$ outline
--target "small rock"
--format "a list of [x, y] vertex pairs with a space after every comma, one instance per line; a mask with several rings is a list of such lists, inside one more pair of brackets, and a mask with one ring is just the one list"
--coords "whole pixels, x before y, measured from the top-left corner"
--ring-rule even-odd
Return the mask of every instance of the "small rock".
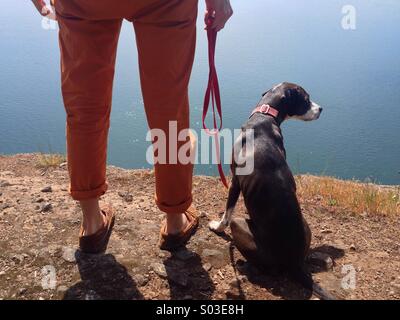
[[133, 196], [130, 194], [126, 192], [118, 192], [118, 195], [123, 198], [126, 202], [132, 202], [133, 200]]
[[52, 192], [52, 187], [51, 186], [47, 186], [43, 188], [42, 187], [41, 192]]
[[351, 244], [349, 248], [350, 248], [351, 251], [356, 251], [356, 247], [355, 244]]
[[50, 203], [44, 203], [41, 208], [41, 212], [48, 212], [52, 210], [52, 204]]
[[146, 285], [149, 281], [148, 277], [146, 276], [145, 276], [138, 274], [133, 277], [135, 282], [136, 282], [137, 285], [141, 287]]
[[27, 291], [27, 289], [25, 288], [21, 288], [20, 290], [19, 288], [18, 294], [20, 295], [24, 295]]
[[1, 211], [10, 207], [11, 206], [7, 203], [3, 203], [5, 204], [0, 204], [0, 211]]
[[212, 265], [210, 263], [207, 263], [203, 264], [203, 269], [208, 272], [209, 271], [212, 269]]
[[66, 286], [62, 285], [63, 286], [59, 286], [57, 289], [58, 292], [63, 293], [67, 291], [68, 289]]
[[236, 280], [232, 280], [229, 284], [230, 287], [233, 288], [239, 288], [240, 285], [238, 281]]
[[12, 262], [13, 261], [18, 264], [21, 264], [23, 262], [24, 258], [24, 256], [20, 254], [16, 254], [18, 255], [14, 255], [12, 258]]
[[226, 264], [226, 263], [223, 252], [219, 250], [213, 249], [204, 249], [202, 252], [202, 257], [204, 257], [205, 261], [211, 263], [212, 266], [218, 268], [219, 268]]
[[39, 203], [44, 202], [44, 198], [39, 198], [34, 202]]
[[164, 265], [160, 263], [154, 263], [152, 264], [151, 265], [151, 269], [159, 276], [164, 279], [168, 277], [166, 270]]
[[322, 231], [321, 229], [321, 233], [326, 233], [324, 234], [332, 233], [332, 230], [327, 229], [323, 229]]
[[66, 167], [67, 166], [67, 162], [64, 162], [60, 164], [59, 167], [62, 168]]
[[63, 249], [62, 258], [66, 261], [71, 263], [75, 263], [76, 261], [76, 256], [75, 258], [76, 250], [74, 248], [68, 247], [64, 247]]
[[0, 180], [0, 187], [4, 187], [11, 186], [11, 185], [8, 181], [4, 180]]
[[308, 258], [309, 262], [322, 268], [327, 271], [328, 270], [332, 270], [333, 266], [333, 261], [331, 257], [328, 254], [320, 252], [313, 252]]

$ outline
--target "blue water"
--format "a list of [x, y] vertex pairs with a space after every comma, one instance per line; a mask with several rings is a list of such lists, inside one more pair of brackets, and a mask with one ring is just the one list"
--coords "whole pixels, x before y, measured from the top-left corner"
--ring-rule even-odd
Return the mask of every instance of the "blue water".
[[[356, 8], [356, 30], [344, 30], [341, 25], [342, 9], [349, 2], [337, 0], [324, 1], [310, 0], [233, 0], [234, 16], [219, 36], [217, 52], [217, 66], [220, 78], [224, 112], [224, 126], [232, 129], [240, 127], [264, 91], [280, 81], [289, 81], [301, 84], [324, 109], [321, 119], [313, 123], [289, 122], [282, 124], [289, 161], [294, 172], [330, 175], [346, 178], [367, 179], [386, 184], [400, 184], [400, 0], [352, 0], [351, 4]], [[41, 22], [30, 1], [3, 1], [0, 13], [0, 153], [7, 154], [22, 152], [65, 152], [65, 114], [61, 99], [59, 75], [59, 55], [56, 30], [43, 30]], [[114, 89], [114, 95], [108, 159], [108, 163], [127, 168], [149, 167], [144, 156], [149, 143], [144, 140], [147, 130], [139, 84], [136, 47], [132, 27], [129, 23], [124, 23], [120, 39]], [[201, 106], [207, 78], [206, 37], [203, 30], [202, 13], [204, 5], [200, 0], [198, 44], [190, 88], [192, 128], [200, 130]], [[214, 175], [218, 173], [213, 165], [196, 165], [196, 173]]]

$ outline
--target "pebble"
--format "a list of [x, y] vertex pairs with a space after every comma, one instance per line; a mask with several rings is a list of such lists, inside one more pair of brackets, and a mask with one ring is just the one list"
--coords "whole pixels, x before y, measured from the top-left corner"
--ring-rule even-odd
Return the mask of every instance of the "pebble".
[[39, 203], [40, 203], [44, 201], [44, 198], [39, 198], [34, 202]]
[[226, 261], [225, 261], [223, 252], [219, 250], [213, 249], [204, 249], [202, 252], [202, 257], [214, 267], [219, 268], [226, 264]]
[[313, 252], [308, 258], [308, 259], [311, 263], [316, 265], [322, 268], [327, 271], [330, 270], [332, 270], [333, 266], [333, 261], [331, 257], [328, 254], [320, 252]]
[[203, 265], [203, 269], [208, 272], [209, 271], [212, 269], [212, 265], [210, 263], [206, 263]]
[[8, 181], [4, 180], [0, 180], [0, 187], [4, 187], [11, 186], [11, 185]]
[[24, 295], [27, 291], [27, 289], [25, 288], [21, 288], [20, 290], [19, 288], [18, 294], [20, 295]]
[[67, 291], [68, 289], [66, 286], [62, 285], [63, 286], [59, 286], [57, 289], [58, 292], [63, 293]]
[[51, 186], [47, 186], [43, 188], [42, 187], [41, 192], [52, 192], [52, 187]]
[[6, 203], [2, 204], [0, 206], [0, 211], [1, 211], [10, 207], [10, 205]]
[[118, 195], [123, 198], [126, 202], [132, 202], [133, 200], [133, 195], [128, 193], [122, 192], [118, 192]]
[[64, 162], [60, 164], [59, 167], [62, 168], [66, 167], [67, 166], [67, 162]]
[[16, 254], [18, 255], [14, 255], [12, 258], [12, 262], [13, 261], [18, 264], [22, 263], [24, 259], [24, 256], [20, 254]]
[[52, 204], [50, 203], [44, 203], [41, 208], [41, 212], [48, 212], [52, 210]]
[[62, 251], [63, 251], [62, 256], [62, 258], [66, 261], [71, 263], [75, 263], [76, 261], [76, 250], [74, 248], [68, 247], [64, 247]]
[[149, 281], [148, 277], [146, 276], [145, 276], [138, 274], [133, 277], [135, 282], [136, 282], [137, 285], [141, 287], [146, 285]]
[[151, 269], [159, 276], [164, 279], [168, 276], [164, 265], [160, 263], [155, 263], [151, 264]]

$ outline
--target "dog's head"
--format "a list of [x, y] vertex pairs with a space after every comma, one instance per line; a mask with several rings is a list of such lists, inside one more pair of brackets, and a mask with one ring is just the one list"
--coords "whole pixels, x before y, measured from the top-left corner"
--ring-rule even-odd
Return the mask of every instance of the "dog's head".
[[319, 118], [322, 111], [322, 107], [310, 100], [309, 94], [300, 86], [292, 83], [283, 82], [283, 83], [277, 85], [263, 94], [261, 103], [268, 104], [279, 111], [279, 115], [282, 120], [285, 120], [291, 118], [307, 121], [315, 120]]

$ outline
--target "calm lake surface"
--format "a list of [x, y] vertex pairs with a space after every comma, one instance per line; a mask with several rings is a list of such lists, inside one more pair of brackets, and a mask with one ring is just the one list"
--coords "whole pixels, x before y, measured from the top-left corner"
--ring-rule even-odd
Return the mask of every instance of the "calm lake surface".
[[[350, 0], [356, 11], [356, 30], [343, 30], [342, 25], [342, 7], [350, 2], [335, 0], [326, 1], [308, 0], [232, 0], [235, 15], [219, 35], [217, 51], [217, 60], [223, 103], [225, 128], [238, 128], [246, 120], [261, 94], [275, 84], [284, 81], [296, 82], [304, 87], [315, 101], [325, 107], [320, 120], [310, 123], [294, 121], [282, 125], [289, 162], [294, 172], [329, 175], [345, 178], [367, 179], [386, 184], [400, 184], [400, 0]], [[65, 152], [65, 115], [60, 91], [57, 29], [45, 30], [30, 1], [3, 1], [0, 13], [0, 154], [27, 152]], [[120, 39], [114, 89], [112, 120], [109, 141], [108, 163], [126, 168], [150, 167], [144, 156], [149, 145], [145, 138], [147, 130], [139, 84], [137, 57], [133, 27], [128, 23], [124, 23]], [[198, 27], [198, 46], [190, 87], [192, 127], [199, 132], [203, 97], [208, 74], [206, 34], [203, 30], [202, 14], [205, 4], [200, 0]], [[214, 165], [196, 165], [196, 174], [217, 175], [217, 170]]]

